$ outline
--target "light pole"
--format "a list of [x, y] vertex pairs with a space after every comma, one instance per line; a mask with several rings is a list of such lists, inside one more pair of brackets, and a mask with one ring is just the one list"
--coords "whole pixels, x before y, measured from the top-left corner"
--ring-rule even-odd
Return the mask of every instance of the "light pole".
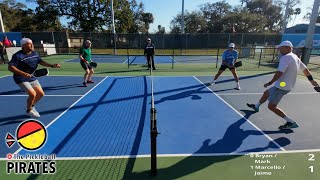
[[181, 34], [184, 34], [184, 0], [182, 0], [182, 10], [181, 23]]
[[114, 44], [114, 54], [117, 54], [116, 45], [116, 40], [117, 38], [116, 37], [115, 24], [114, 20], [115, 22], [114, 17], [114, 11], [113, 4], [113, 0], [111, 0], [111, 11], [112, 25], [113, 42]]

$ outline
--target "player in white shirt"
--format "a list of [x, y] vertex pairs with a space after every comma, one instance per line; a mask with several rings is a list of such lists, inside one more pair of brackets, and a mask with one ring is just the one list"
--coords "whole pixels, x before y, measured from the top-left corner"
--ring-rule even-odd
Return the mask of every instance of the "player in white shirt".
[[284, 41], [275, 47], [280, 49], [279, 50], [282, 56], [281, 56], [279, 64], [278, 69], [271, 81], [263, 85], [265, 88], [273, 84], [274, 82], [274, 86], [264, 92], [263, 95], [257, 104], [247, 104], [247, 106], [253, 109], [257, 112], [259, 111], [259, 106], [264, 103], [268, 99], [269, 101], [268, 108], [276, 114], [286, 120], [285, 124], [280, 126], [279, 129], [285, 129], [296, 128], [300, 126], [294, 120], [290, 118], [279, 108], [277, 106], [283, 96], [290, 92], [294, 88], [296, 81], [299, 69], [303, 70], [304, 75], [305, 75], [313, 86], [319, 86], [317, 82], [313, 78], [309, 70], [305, 65], [292, 51], [293, 46], [290, 41]]

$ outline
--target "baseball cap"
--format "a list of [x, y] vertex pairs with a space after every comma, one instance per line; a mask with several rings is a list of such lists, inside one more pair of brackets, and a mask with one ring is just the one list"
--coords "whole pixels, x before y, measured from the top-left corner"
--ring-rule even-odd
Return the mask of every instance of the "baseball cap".
[[32, 40], [28, 38], [22, 38], [20, 42], [21, 46], [27, 43], [32, 43]]
[[230, 43], [228, 47], [230, 47], [234, 48], [235, 46], [235, 44], [234, 43]]
[[151, 41], [151, 39], [149, 38], [146, 40]]
[[286, 40], [287, 41], [283, 41], [278, 45], [276, 45], [276, 49], [277, 48], [284, 46], [293, 47], [292, 43], [291, 42]]
[[90, 40], [86, 40], [85, 43], [88, 44], [92, 44]]

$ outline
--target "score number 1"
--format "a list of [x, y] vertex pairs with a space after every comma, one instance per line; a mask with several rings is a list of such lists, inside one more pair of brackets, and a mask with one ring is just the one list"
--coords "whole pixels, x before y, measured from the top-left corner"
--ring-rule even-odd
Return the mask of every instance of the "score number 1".
[[[315, 161], [315, 155], [313, 154], [309, 154], [309, 158], [308, 161]], [[314, 166], [309, 166], [310, 172], [313, 173], [314, 171]]]

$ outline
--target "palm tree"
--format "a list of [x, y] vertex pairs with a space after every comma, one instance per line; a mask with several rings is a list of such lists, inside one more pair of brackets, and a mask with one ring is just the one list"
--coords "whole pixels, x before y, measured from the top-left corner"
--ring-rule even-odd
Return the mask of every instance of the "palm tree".
[[301, 14], [301, 8], [296, 8], [293, 14], [295, 15], [293, 22], [293, 24], [292, 24], [293, 26], [297, 15]]
[[151, 14], [153, 13], [143, 13], [142, 16], [142, 21], [144, 22], [146, 30], [148, 31], [150, 27], [150, 24], [153, 23], [154, 19], [153, 15]]

